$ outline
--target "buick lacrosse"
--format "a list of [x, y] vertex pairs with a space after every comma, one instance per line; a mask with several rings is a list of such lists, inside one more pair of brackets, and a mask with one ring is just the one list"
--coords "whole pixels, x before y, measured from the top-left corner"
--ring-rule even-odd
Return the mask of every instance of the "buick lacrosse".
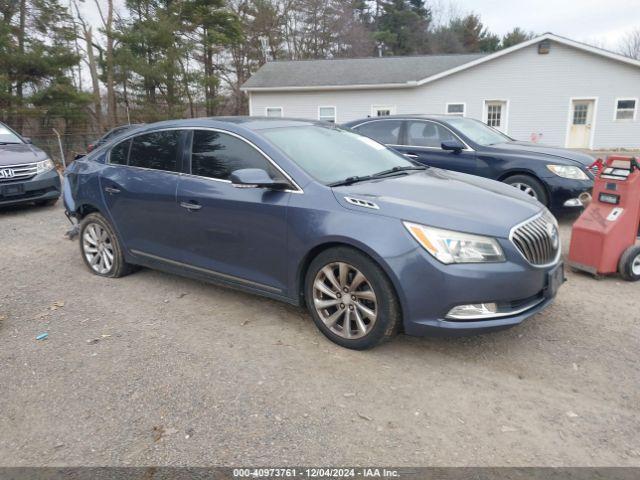
[[155, 268], [264, 295], [296, 305], [306, 305], [317, 327], [333, 342], [351, 349], [371, 348], [401, 331], [411, 335], [462, 334], [500, 329], [518, 324], [551, 303], [564, 279], [557, 222], [547, 209], [525, 193], [496, 181], [420, 165], [369, 138], [328, 124], [313, 121], [240, 117], [172, 121], [147, 125], [104, 145], [70, 166], [65, 175], [64, 200], [68, 214], [80, 222], [80, 252], [90, 271], [104, 277], [120, 277], [133, 271], [136, 266]]

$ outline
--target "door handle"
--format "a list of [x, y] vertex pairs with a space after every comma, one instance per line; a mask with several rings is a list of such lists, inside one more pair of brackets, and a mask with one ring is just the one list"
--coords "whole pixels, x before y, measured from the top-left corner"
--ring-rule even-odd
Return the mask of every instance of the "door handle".
[[416, 159], [414, 158], [419, 158], [419, 156], [415, 154], [408, 153], [404, 153], [403, 155], [409, 158]]
[[116, 194], [120, 193], [121, 190], [117, 188], [108, 186], [104, 188], [104, 191], [110, 194]]
[[189, 211], [195, 211], [200, 209], [203, 207], [200, 204], [191, 202], [180, 202], [180, 206], [187, 209]]

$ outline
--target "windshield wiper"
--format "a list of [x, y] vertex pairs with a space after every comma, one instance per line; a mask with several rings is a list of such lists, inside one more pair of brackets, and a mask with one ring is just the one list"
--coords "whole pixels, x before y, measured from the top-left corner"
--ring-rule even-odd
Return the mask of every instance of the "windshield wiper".
[[413, 165], [415, 166], [396, 167], [369, 175], [359, 176], [355, 176], [347, 177], [346, 179], [329, 184], [330, 187], [333, 187], [349, 185], [359, 182], [384, 177], [389, 175], [393, 175], [407, 171], [414, 170], [426, 170], [427, 166], [423, 166]]
[[373, 178], [375, 178], [371, 175], [367, 175], [363, 176], [351, 176], [346, 178], [346, 179], [335, 182], [328, 184], [328, 186], [333, 187], [349, 185], [359, 182], [369, 180]]
[[20, 144], [20, 142], [6, 142], [0, 141], [0, 145], [5, 145], [16, 144]]
[[376, 177], [383, 177], [387, 175], [394, 174], [400, 172], [415, 170], [426, 170], [427, 166], [413, 165], [412, 166], [396, 167], [376, 173], [371, 176]]

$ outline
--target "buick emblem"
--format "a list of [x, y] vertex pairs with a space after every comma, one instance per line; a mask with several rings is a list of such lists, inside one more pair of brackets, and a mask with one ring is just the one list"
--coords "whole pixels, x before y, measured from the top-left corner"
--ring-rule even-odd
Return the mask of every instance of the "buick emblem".
[[5, 169], [0, 169], [0, 179], [9, 179], [14, 177], [15, 173], [13, 169], [9, 168], [3, 168]]

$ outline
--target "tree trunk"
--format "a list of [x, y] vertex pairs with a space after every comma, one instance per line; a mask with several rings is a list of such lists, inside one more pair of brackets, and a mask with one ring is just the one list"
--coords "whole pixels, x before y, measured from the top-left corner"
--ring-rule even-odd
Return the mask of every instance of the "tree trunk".
[[117, 122], [116, 101], [114, 79], [114, 61], [113, 54], [114, 40], [112, 26], [113, 28], [113, 19], [114, 13], [113, 0], [108, 0], [108, 9], [105, 28], [105, 32], [107, 41], [106, 56], [106, 79], [108, 111], [108, 124], [109, 128], [113, 128]]
[[90, 27], [84, 30], [89, 68], [91, 76], [92, 84], [94, 106], [98, 129], [101, 134], [104, 131], [102, 107], [100, 89], [99, 78], [97, 69], [97, 65], [94, 53], [93, 46], [92, 28]]
[[[17, 99], [16, 106], [16, 117], [15, 126], [18, 133], [23, 134], [24, 121], [22, 109], [23, 105], [23, 85], [22, 72], [19, 72], [16, 84], [16, 95]], [[19, 24], [18, 39], [18, 48], [20, 56], [23, 58], [25, 51], [25, 40], [26, 18], [26, 0], [20, 0]]]

